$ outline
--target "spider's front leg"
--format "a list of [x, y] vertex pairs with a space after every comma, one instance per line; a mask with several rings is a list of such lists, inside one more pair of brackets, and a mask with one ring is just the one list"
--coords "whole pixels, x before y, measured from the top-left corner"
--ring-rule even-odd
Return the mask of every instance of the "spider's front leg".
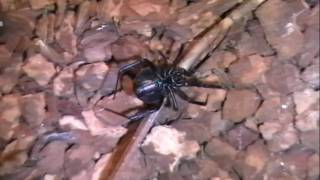
[[114, 91], [114, 95], [113, 98], [115, 98], [117, 89], [118, 87], [119, 82], [123, 75], [132, 70], [138, 67], [147, 66], [154, 68], [154, 64], [148, 60], [146, 59], [140, 59], [132, 63], [128, 64], [125, 65], [120, 68], [118, 74], [116, 83], [113, 93]]
[[206, 102], [199, 102], [188, 96], [185, 92], [178, 88], [177, 89], [176, 87], [175, 92], [178, 96], [184, 100], [189, 102], [189, 103], [201, 105], [206, 105]]
[[189, 79], [187, 83], [187, 86], [199, 87], [208, 88], [225, 89], [234, 89], [235, 87], [236, 86], [232, 83], [224, 83], [214, 82], [212, 83], [204, 82], [194, 78], [190, 79]]

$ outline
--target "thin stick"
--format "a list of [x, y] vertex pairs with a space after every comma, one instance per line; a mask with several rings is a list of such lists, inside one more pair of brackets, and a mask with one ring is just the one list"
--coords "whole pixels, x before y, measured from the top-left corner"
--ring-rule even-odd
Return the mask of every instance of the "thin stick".
[[[125, 171], [126, 166], [130, 163], [134, 156], [136, 156], [137, 152], [139, 149], [140, 145], [154, 124], [161, 116], [161, 111], [164, 106], [162, 105], [160, 109], [149, 116], [147, 120], [141, 122], [136, 130], [130, 138], [129, 141], [124, 142], [123, 146], [118, 146], [113, 153], [115, 159], [116, 157], [115, 162], [111, 159], [105, 168], [104, 173], [101, 177], [100, 180], [105, 180], [118, 179], [118, 176], [120, 176], [120, 171]], [[115, 156], [115, 154], [120, 154], [120, 157]]]
[[240, 20], [246, 15], [254, 10], [266, 0], [249, 0], [237, 8], [229, 15], [221, 21], [220, 20], [219, 24], [207, 32], [203, 37], [199, 39], [197, 43], [194, 44], [180, 62], [178, 66], [183, 68], [187, 70], [195, 66], [203, 60], [207, 54], [215, 49], [222, 41], [227, 34], [232, 25], [236, 23]]

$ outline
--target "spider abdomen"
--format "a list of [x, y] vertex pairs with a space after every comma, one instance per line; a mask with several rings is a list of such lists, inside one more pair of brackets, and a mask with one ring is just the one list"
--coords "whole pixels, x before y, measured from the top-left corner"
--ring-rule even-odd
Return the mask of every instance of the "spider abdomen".
[[148, 104], [153, 104], [157, 105], [161, 104], [163, 100], [165, 95], [162, 88], [158, 85], [159, 79], [156, 74], [152, 70], [147, 68], [142, 71], [138, 74], [137, 75], [134, 82], [135, 82], [135, 92], [138, 98], [142, 100], [144, 102]]

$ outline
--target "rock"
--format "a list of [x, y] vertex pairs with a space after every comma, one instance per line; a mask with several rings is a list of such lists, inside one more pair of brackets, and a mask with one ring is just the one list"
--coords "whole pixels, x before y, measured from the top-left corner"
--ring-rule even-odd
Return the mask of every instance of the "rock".
[[41, 9], [46, 7], [47, 6], [54, 4], [54, 1], [52, 0], [30, 0], [30, 4], [33, 10], [34, 9]]
[[[107, 109], [116, 112], [121, 113], [126, 112], [135, 108], [141, 107], [143, 104], [143, 102], [141, 100], [134, 96], [128, 94], [123, 91], [116, 93], [116, 97], [114, 100], [113, 97], [106, 97], [101, 100], [97, 103], [97, 107]], [[122, 102], [126, 102], [125, 104]]]
[[206, 110], [211, 111], [218, 111], [216, 110], [221, 109], [222, 103], [223, 102], [225, 98], [227, 93], [226, 90], [220, 89], [212, 89], [209, 93], [208, 100], [207, 98]]
[[119, 36], [117, 32], [117, 30], [114, 24], [112, 23], [108, 23], [110, 24], [104, 24], [100, 26], [87, 31], [84, 33], [83, 38], [80, 42], [81, 45], [85, 56], [87, 61], [90, 62], [106, 61], [111, 59], [112, 55], [111, 48], [111, 44], [115, 42], [118, 38]]
[[255, 86], [257, 89], [259, 93], [263, 98], [267, 99], [272, 98], [278, 96], [282, 95], [281, 94], [273, 89], [267, 84], [266, 85], [265, 78], [263, 78], [264, 80], [263, 79], [264, 83], [262, 84], [256, 84]]
[[134, 1], [129, 1], [128, 6], [134, 10], [135, 12], [141, 16], [146, 16], [150, 14], [156, 14], [165, 13], [162, 15], [169, 15], [166, 13], [169, 13], [167, 8], [166, 8], [168, 4], [167, 5], [166, 1], [152, 1], [142, 0], [138, 2]]
[[92, 173], [93, 169], [93, 164], [88, 168], [86, 169], [81, 171], [77, 174], [71, 177], [70, 176], [70, 180], [81, 180], [90, 179], [90, 176], [91, 178], [93, 171]]
[[[16, 60], [12, 59], [12, 63], [2, 68], [0, 65], [0, 69], [1, 70], [0, 77], [0, 92], [4, 93], [8, 93], [12, 91], [14, 87], [17, 83], [20, 75], [21, 73], [22, 63], [20, 60]], [[0, 53], [2, 53], [1, 51], [0, 49]], [[2, 61], [3, 60], [0, 60], [1, 63]], [[1, 59], [1, 56], [0, 58]]]
[[159, 174], [158, 179], [161, 180], [184, 180], [184, 179], [179, 173], [175, 172], [171, 173], [168, 172], [164, 173]]
[[[171, 171], [178, 165], [181, 159], [191, 159], [195, 158], [196, 154], [200, 149], [200, 147], [196, 141], [190, 141], [186, 139], [186, 133], [178, 131], [172, 127], [166, 126], [157, 126], [152, 129], [151, 133], [146, 137], [146, 138], [142, 145], [142, 148], [145, 153], [150, 156], [155, 156], [160, 155], [165, 157], [170, 155], [172, 158], [167, 161], [167, 169]], [[160, 161], [162, 159], [157, 159]]]
[[5, 121], [10, 122], [14, 122], [18, 121], [20, 116], [21, 116], [20, 101], [21, 100], [19, 95], [15, 94], [10, 94], [12, 95], [7, 95], [2, 97], [0, 103], [0, 110], [1, 108], [0, 114], [0, 118]]
[[36, 81], [31, 78], [27, 76], [22, 76], [18, 81], [17, 86], [16, 84], [16, 89], [13, 90], [16, 91], [22, 94], [28, 94], [37, 93], [42, 91], [47, 87], [39, 86], [39, 85]]
[[[288, 64], [279, 64], [274, 66], [270, 69], [270, 70], [266, 72], [266, 76], [267, 84], [273, 89], [283, 94], [288, 94], [292, 92], [296, 91], [302, 88], [302, 82], [300, 79], [299, 71], [294, 65]], [[278, 80], [281, 79], [281, 81]]]
[[89, 47], [84, 50], [84, 55], [88, 62], [93, 63], [91, 62], [105, 61], [111, 59], [112, 55], [111, 48], [109, 45], [103, 44], [98, 44], [97, 46], [93, 47]]
[[69, 100], [65, 99], [57, 99], [55, 108], [63, 115], [70, 115], [75, 116], [79, 118], [81, 117], [81, 113], [83, 109], [82, 108], [78, 103], [70, 99]]
[[296, 116], [296, 127], [301, 131], [306, 131], [319, 129], [319, 109], [319, 103], [316, 107], [315, 105], [314, 108], [310, 110]]
[[219, 138], [212, 138], [206, 145], [204, 150], [207, 155], [218, 164], [220, 168], [227, 170], [231, 168], [233, 165], [233, 164], [238, 152], [236, 149], [226, 142], [223, 141]]
[[64, 167], [64, 165], [65, 151], [67, 147], [68, 146], [66, 142], [58, 141], [54, 141], [45, 146], [44, 149], [40, 152], [39, 157], [40, 160], [37, 163], [37, 168], [42, 171], [47, 173], [54, 174], [61, 174]]
[[257, 93], [254, 92], [249, 90], [232, 90], [228, 92], [226, 100], [224, 104], [223, 111], [223, 119], [230, 120], [234, 122], [239, 122], [253, 115], [255, 112], [260, 103], [260, 98]]
[[270, 55], [274, 53], [264, 36], [264, 30], [261, 26], [259, 21], [257, 20], [249, 20], [247, 24], [246, 31], [248, 31], [249, 32], [244, 32], [241, 34], [241, 38], [239, 42], [237, 42], [236, 50], [237, 49], [238, 49], [240, 57], [247, 56], [249, 56], [253, 54], [259, 54], [265, 56], [266, 56]]
[[196, 160], [184, 160], [186, 161], [181, 161], [180, 166], [178, 168], [178, 172], [183, 176], [191, 176], [199, 172], [200, 168], [198, 164], [194, 161]]
[[[1, 120], [0, 133], [0, 137], [1, 145], [0, 147], [2, 147], [6, 144], [6, 142], [10, 140], [14, 134], [14, 130], [17, 125], [17, 123], [15, 123], [4, 121]], [[1, 149], [3, 148], [0, 148]]]
[[291, 97], [289, 96], [274, 96], [274, 97], [266, 99], [256, 113], [255, 116], [258, 122], [264, 122], [271, 121], [275, 120], [280, 122], [283, 124], [292, 122], [294, 117], [293, 115], [295, 106]]
[[305, 170], [309, 167], [307, 167], [307, 161], [310, 156], [312, 152], [307, 149], [303, 148], [299, 146], [296, 146], [291, 149], [287, 151], [284, 153], [278, 153], [271, 156], [269, 161], [266, 167], [266, 172], [264, 175], [269, 177], [271, 179], [306, 179], [307, 171]]
[[316, 63], [308, 67], [302, 72], [301, 77], [303, 81], [307, 82], [308, 86], [315, 89], [320, 87], [319, 78], [320, 80], [319, 71], [320, 68], [319, 63], [319, 57], [317, 57]]
[[318, 179], [320, 175], [319, 170], [319, 168], [318, 168], [320, 164], [319, 161], [319, 155], [317, 154], [313, 154], [312, 157], [311, 155], [307, 161], [308, 162], [308, 166], [307, 179], [314, 180]]
[[76, 13], [76, 17], [77, 19], [75, 27], [76, 34], [79, 34], [85, 31], [85, 26], [88, 21], [89, 21], [90, 17], [94, 16], [96, 15], [97, 3], [95, 2], [81, 1], [83, 2], [79, 3], [78, 11]]
[[305, 89], [305, 90], [297, 92], [294, 92], [293, 97], [294, 97], [294, 101], [296, 106], [296, 111], [299, 115], [300, 114], [304, 112], [309, 109], [312, 105], [318, 102], [319, 104], [319, 99], [320, 95], [319, 92], [312, 89]]
[[77, 37], [74, 32], [75, 17], [75, 13], [74, 13], [71, 11], [67, 11], [67, 12], [64, 19], [62, 24], [59, 29], [56, 33], [55, 35], [56, 39], [60, 46], [62, 48], [67, 52], [70, 54], [75, 55], [77, 54]]
[[282, 126], [280, 123], [273, 121], [268, 121], [270, 122], [266, 122], [262, 124], [259, 128], [259, 129], [262, 134], [264, 139], [269, 140], [273, 139], [273, 136], [278, 132], [281, 130]]
[[243, 172], [245, 179], [255, 179], [251, 177], [255, 177], [256, 176], [263, 171], [269, 160], [270, 153], [267, 148], [263, 143], [262, 141], [258, 141], [252, 145], [249, 146], [247, 150], [246, 154], [244, 158], [244, 163], [251, 168], [249, 168]]
[[319, 128], [315, 130], [301, 132], [300, 136], [301, 142], [302, 144], [308, 148], [310, 148], [314, 150], [319, 153], [320, 146], [319, 143], [320, 139]]
[[261, 82], [262, 75], [270, 68], [272, 60], [270, 57], [263, 57], [259, 55], [250, 55], [252, 56], [245, 57], [232, 64], [229, 69], [231, 79], [237, 84], [242, 84], [246, 85], [251, 84], [255, 84]]
[[30, 127], [32, 127], [36, 128], [40, 127], [43, 122], [45, 118], [46, 112], [45, 108], [46, 106], [45, 97], [44, 93], [40, 93], [36, 94], [29, 94], [22, 97], [22, 115], [25, 119]]
[[280, 162], [284, 164], [284, 168], [288, 170], [289, 170], [290, 173], [299, 179], [306, 179], [307, 177], [308, 167], [307, 163], [309, 158], [313, 153], [313, 152], [305, 148], [301, 147], [293, 147], [285, 153], [281, 154], [279, 158]]
[[198, 173], [183, 177], [191, 177], [195, 179], [211, 179], [215, 180], [218, 179], [222, 179], [231, 180], [232, 179], [229, 175], [227, 171], [219, 167], [217, 163], [214, 161], [207, 159], [203, 158], [199, 158], [195, 160], [199, 168], [199, 172]]
[[28, 151], [35, 139], [35, 137], [31, 136], [25, 136], [25, 137], [17, 139], [6, 145], [5, 149], [1, 152], [0, 157], [1, 164], [0, 167], [0, 175], [2, 175], [12, 173], [18, 168], [23, 165], [28, 158]]
[[96, 116], [94, 112], [95, 111], [89, 110], [82, 112], [82, 115], [87, 125], [90, 132], [93, 136], [100, 135], [106, 135], [113, 138], [119, 138], [124, 135], [127, 131], [127, 129], [122, 127], [123, 126], [119, 126], [111, 127], [113, 126], [108, 126], [102, 123]]
[[47, 42], [48, 28], [49, 20], [48, 16], [42, 16], [42, 17], [38, 19], [37, 23], [35, 29], [36, 27], [35, 31], [36, 35], [45, 42]]
[[45, 175], [44, 175], [43, 179], [46, 180], [62, 180], [62, 177], [58, 175], [47, 174]]
[[56, 72], [55, 68], [53, 63], [49, 62], [45, 57], [40, 54], [35, 54], [27, 59], [27, 63], [23, 66], [23, 70], [29, 77], [33, 79], [41, 86], [46, 86], [49, 82]]
[[122, 115], [109, 111], [102, 109], [97, 109], [96, 108], [95, 113], [98, 119], [102, 121], [104, 123], [111, 126], [120, 126], [125, 124], [129, 121], [128, 118]]
[[303, 50], [298, 56], [296, 60], [297, 60], [299, 66], [305, 68], [311, 64], [314, 58], [318, 56], [319, 52], [319, 42], [318, 44], [319, 35], [318, 30], [319, 32], [319, 22], [318, 24], [319, 18], [319, 9], [318, 7], [303, 12], [298, 15], [297, 17], [297, 21], [299, 24], [299, 26], [303, 28], [305, 40], [303, 48]]
[[204, 113], [204, 115], [199, 117], [199, 119], [204, 119], [202, 120], [209, 123], [205, 124], [209, 129], [211, 136], [218, 136], [221, 134], [225, 134], [227, 130], [231, 128], [233, 124], [232, 122], [224, 119], [222, 119], [222, 115], [221, 111], [216, 111], [218, 112], [210, 113]]
[[242, 150], [246, 148], [247, 146], [251, 144], [259, 138], [259, 134], [258, 133], [247, 128], [243, 125], [239, 125], [233, 128], [234, 129], [229, 130], [226, 136], [226, 138], [231, 145], [236, 149], [238, 150]]
[[7, 64], [11, 62], [10, 61], [12, 54], [11, 50], [5, 45], [3, 44], [4, 45], [0, 45], [0, 59], [1, 65], [0, 67], [3, 68], [7, 66], [5, 65], [9, 65]]
[[[304, 40], [304, 36], [296, 22], [296, 16], [304, 10], [306, 9], [301, 2], [287, 2], [279, 0], [265, 2], [256, 12], [256, 14], [264, 30], [267, 39], [271, 46], [276, 49], [279, 60], [287, 60], [293, 57], [299, 53], [303, 50]], [[283, 7], [288, 7], [284, 9]]]
[[[200, 107], [201, 109], [209, 111], [215, 111], [221, 108], [222, 102], [224, 101], [226, 94], [226, 90], [224, 89], [207, 88], [191, 87], [185, 87], [181, 89], [186, 93], [186, 94], [189, 98], [196, 102], [202, 103], [207, 105], [204, 107]], [[196, 105], [200, 105], [198, 104], [192, 103], [192, 104]], [[192, 105], [191, 108], [193, 107]]]
[[304, 90], [299, 92], [295, 92], [293, 95], [296, 106], [296, 110], [297, 114], [296, 119], [296, 127], [301, 131], [307, 131], [312, 130], [319, 129], [318, 125], [319, 123], [319, 115], [318, 111], [319, 107], [319, 95], [318, 91], [314, 91], [313, 89], [306, 89]]
[[[77, 85], [79, 86], [75, 86], [75, 92], [76, 98], [78, 101], [78, 102], [82, 108], [89, 108], [93, 106], [96, 102], [95, 101], [93, 102], [90, 100], [95, 100], [96, 98], [94, 96], [96, 91], [89, 91], [81, 86], [82, 85]], [[97, 85], [97, 83], [96, 82], [90, 82], [95, 84], [93, 85]], [[92, 88], [89, 86], [87, 86], [87, 88]], [[89, 85], [88, 83], [87, 85]]]
[[141, 57], [143, 57], [143, 54], [146, 53], [146, 48], [144, 44], [137, 39], [132, 36], [124, 36], [116, 41], [116, 42], [112, 44], [111, 48], [113, 56], [116, 60], [126, 60], [133, 59]]
[[[154, 28], [148, 22], [144, 21], [139, 21], [126, 19], [125, 21], [124, 19], [122, 26], [120, 27], [120, 31], [124, 33], [130, 33], [134, 32], [138, 34], [140, 34], [147, 37], [152, 37], [154, 32]], [[152, 40], [149, 44], [149, 45], [152, 50]], [[162, 46], [161, 44], [160, 47]]]
[[197, 69], [200, 72], [204, 72], [213, 69], [213, 68], [224, 69], [228, 68], [233, 62], [237, 60], [237, 56], [231, 52], [227, 51], [222, 51], [216, 50], [218, 51], [214, 51], [212, 55]]
[[84, 131], [88, 130], [87, 126], [79, 119], [77, 117], [69, 115], [64, 115], [66, 116], [61, 117], [61, 119], [59, 119], [59, 125], [62, 127], [67, 127], [73, 130], [84, 130]]
[[191, 120], [185, 121], [180, 121], [182, 120], [175, 122], [172, 125], [172, 127], [176, 129], [180, 132], [185, 132], [186, 134], [186, 138], [189, 140], [194, 140], [201, 144], [208, 140], [210, 137], [209, 128], [200, 122]]
[[55, 78], [53, 82], [53, 90], [55, 95], [57, 96], [61, 96], [68, 97], [74, 95], [74, 69], [70, 67], [66, 67], [61, 71], [59, 73]]
[[[262, 122], [274, 120], [278, 118], [280, 113], [281, 113], [281, 98], [279, 97], [275, 97], [273, 98], [269, 98], [264, 101], [261, 106], [257, 111], [255, 116], [259, 122]], [[270, 113], [271, 112], [273, 113]]]
[[76, 80], [79, 85], [90, 92], [97, 91], [95, 90], [99, 89], [107, 73], [109, 68], [108, 67], [105, 63], [101, 62], [97, 62], [99, 63], [94, 63], [81, 66], [76, 72]]
[[74, 146], [70, 149], [67, 151], [65, 161], [65, 167], [69, 167], [65, 170], [67, 171], [66, 173], [70, 176], [75, 175], [82, 171], [83, 170], [89, 169], [89, 167], [93, 165], [94, 161], [93, 160], [94, 152], [95, 154], [94, 148], [93, 146], [87, 145], [82, 145], [78, 146]]
[[104, 24], [97, 28], [95, 28], [84, 33], [84, 37], [81, 41], [82, 48], [87, 61], [90, 62], [105, 61], [110, 60], [112, 56], [111, 45], [111, 44], [117, 40], [119, 36], [115, 27], [114, 24]]
[[258, 131], [258, 120], [254, 117], [250, 117], [249, 119], [248, 117], [244, 123], [244, 126], [249, 129], [254, 131]]
[[[77, 129], [79, 130], [71, 130], [72, 134], [76, 140], [77, 144], [81, 145], [90, 146], [93, 148], [96, 154], [103, 154], [111, 152], [115, 147], [120, 137], [117, 137], [116, 131], [114, 135], [105, 134], [103, 135], [97, 135], [93, 136], [90, 131], [85, 131], [81, 130]], [[114, 132], [109, 132], [112, 133]]]
[[22, 113], [21, 112], [20, 100], [21, 100], [19, 95], [12, 94], [10, 95], [6, 95], [1, 98], [0, 103], [0, 114], [1, 126], [0, 137], [6, 140], [10, 140], [14, 133], [14, 128], [17, 127]]
[[282, 151], [288, 149], [294, 145], [299, 143], [298, 134], [297, 130], [294, 128], [293, 123], [285, 124], [283, 125], [276, 121], [266, 122], [260, 126], [259, 125], [259, 129], [262, 134], [263, 138], [267, 140], [268, 147], [271, 151], [275, 152]]
[[118, 68], [115, 64], [111, 64], [113, 65], [110, 65], [110, 69], [109, 69], [105, 78], [101, 87], [100, 92], [103, 95], [109, 95], [114, 92], [114, 91], [116, 88], [116, 83], [118, 76], [119, 70], [119, 66]]
[[204, 107], [200, 105], [194, 104], [189, 103], [186, 108], [187, 108], [186, 111], [186, 112], [188, 116], [189, 117], [193, 119], [201, 117], [202, 113], [204, 113], [207, 111], [204, 111]]

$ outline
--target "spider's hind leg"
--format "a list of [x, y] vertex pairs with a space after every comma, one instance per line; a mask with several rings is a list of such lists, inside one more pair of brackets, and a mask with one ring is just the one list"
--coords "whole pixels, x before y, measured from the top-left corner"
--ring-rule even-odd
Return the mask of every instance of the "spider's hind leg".
[[149, 115], [157, 111], [159, 109], [153, 108], [152, 109], [148, 109], [144, 111], [139, 111], [133, 115], [128, 117], [129, 121], [129, 123], [131, 122], [140, 120]]

